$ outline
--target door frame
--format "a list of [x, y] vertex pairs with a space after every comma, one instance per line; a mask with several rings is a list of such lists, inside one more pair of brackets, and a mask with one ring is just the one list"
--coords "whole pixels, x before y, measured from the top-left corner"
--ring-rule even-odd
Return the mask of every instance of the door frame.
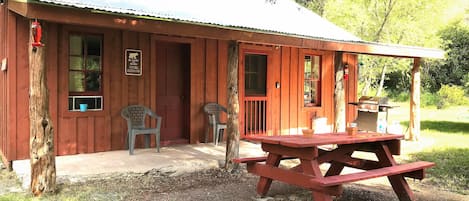
[[[151, 75], [150, 84], [152, 86], [157, 86], [158, 82], [157, 78], [156, 59], [156, 45], [159, 41], [173, 43], [177, 43], [189, 45], [190, 51], [189, 55], [190, 57], [189, 69], [192, 71], [192, 67], [194, 63], [194, 55], [193, 57], [195, 51], [194, 46], [195, 40], [190, 38], [175, 37], [153, 34], [152, 34], [150, 39], [151, 43], [151, 47], [150, 56], [151, 57], [150, 66]], [[187, 97], [189, 99], [184, 106], [184, 109], [187, 116], [183, 123], [184, 127], [183, 129], [184, 135], [189, 137], [188, 141], [192, 144], [195, 138], [199, 138], [191, 132], [192, 128], [192, 121], [190, 117], [192, 112], [191, 108], [192, 102], [191, 95]], [[158, 101], [157, 98], [157, 89], [150, 91], [150, 107], [154, 112], [157, 108]], [[191, 84], [192, 76], [192, 72], [186, 72], [188, 78], [189, 76], [189, 81], [186, 83], [187, 87], [190, 87], [189, 94], [192, 94], [193, 88]], [[156, 122], [152, 122], [152, 126], [156, 126]]]
[[[279, 133], [280, 122], [279, 111], [280, 109], [279, 98], [275, 98], [277, 93], [279, 94], [281, 90], [275, 90], [275, 82], [280, 81], [280, 78], [276, 78], [274, 72], [277, 68], [275, 67], [280, 63], [277, 61], [279, 58], [279, 46], [272, 46], [256, 45], [241, 43], [239, 46], [239, 54], [238, 73], [239, 81], [238, 79], [239, 95], [239, 104], [240, 106], [239, 111], [240, 133], [241, 136], [245, 136], [244, 130], [245, 126], [244, 117], [245, 113], [244, 109], [245, 105], [244, 103], [245, 99], [245, 64], [244, 60], [245, 58], [245, 54], [259, 54], [267, 56], [266, 83], [267, 110], [266, 113], [266, 135], [278, 135]], [[273, 107], [275, 106], [279, 107], [276, 109]]]

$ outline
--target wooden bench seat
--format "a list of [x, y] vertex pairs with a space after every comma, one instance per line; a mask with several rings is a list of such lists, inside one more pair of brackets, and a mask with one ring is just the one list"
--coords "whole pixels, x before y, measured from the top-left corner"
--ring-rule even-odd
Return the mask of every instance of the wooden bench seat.
[[[263, 156], [259, 157], [255, 157], [237, 158], [233, 159], [233, 162], [236, 163], [248, 163], [263, 162], [267, 160], [267, 156]], [[281, 160], [295, 159], [298, 157], [287, 156], [283, 156]]]
[[[320, 178], [313, 178], [312, 181], [318, 183], [322, 186], [333, 186], [362, 180], [380, 177], [385, 176], [389, 176], [401, 174], [407, 177], [406, 173], [415, 173], [410, 175], [418, 174], [416, 175], [424, 175], [424, 169], [429, 168], [434, 166], [435, 164], [431, 162], [421, 161], [416, 162], [381, 168], [370, 170], [363, 172], [354, 173], [342, 175], [337, 175]], [[420, 171], [422, 173], [416, 173]]]

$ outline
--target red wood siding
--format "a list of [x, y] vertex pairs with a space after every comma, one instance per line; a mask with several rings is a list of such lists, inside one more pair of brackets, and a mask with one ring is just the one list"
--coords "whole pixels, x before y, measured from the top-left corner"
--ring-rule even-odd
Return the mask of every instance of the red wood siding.
[[[5, 159], [8, 154], [8, 146], [7, 123], [7, 111], [8, 107], [7, 102], [7, 75], [5, 71], [0, 71], [0, 158]], [[8, 20], [7, 10], [5, 5], [0, 5], [0, 30], [4, 30], [0, 32], [0, 61], [7, 57], [7, 37], [8, 23], [7, 18]]]
[[[112, 29], [66, 25], [44, 22], [44, 28], [48, 36], [46, 43], [47, 51], [47, 61], [48, 83], [50, 94], [50, 110], [55, 129], [55, 150], [57, 155], [63, 155], [125, 149], [127, 123], [120, 117], [120, 109], [130, 104], [140, 104], [145, 105], [156, 111], [158, 103], [157, 94], [158, 87], [155, 55], [155, 45], [157, 41], [184, 43], [190, 45], [190, 90], [190, 103], [187, 108], [189, 121], [187, 127], [190, 143], [203, 143], [207, 120], [202, 108], [207, 102], [217, 102], [224, 106], [228, 105], [226, 83], [228, 41], [211, 39], [179, 37]], [[268, 62], [267, 93], [269, 107], [268, 132], [274, 135], [300, 133], [302, 128], [311, 127], [311, 120], [314, 115], [327, 117], [330, 125], [333, 121], [333, 60], [333, 52], [302, 49], [295, 47], [282, 47], [246, 44], [242, 43], [240, 51], [252, 51], [269, 52]], [[29, 21], [9, 12], [8, 17], [8, 38], [5, 51], [0, 51], [0, 55], [7, 54], [9, 70], [0, 74], [0, 82], [4, 87], [0, 91], [0, 108], [2, 112], [0, 119], [0, 128], [1, 151], [9, 160], [24, 159], [29, 157], [28, 64], [27, 60]], [[79, 32], [103, 35], [103, 111], [74, 112], [68, 111], [68, 36], [70, 32]], [[312, 52], [322, 55], [322, 106], [312, 109], [303, 107], [302, 75], [303, 71], [302, 58], [305, 52]], [[124, 52], [126, 48], [142, 50], [143, 76], [124, 76]], [[356, 63], [356, 55], [347, 55], [344, 59], [351, 63]], [[140, 135], [137, 140], [137, 147], [141, 147], [143, 141]], [[351, 74], [350, 81], [356, 80], [356, 74]], [[280, 88], [275, 87], [276, 82], [280, 82]], [[357, 97], [348, 96], [350, 100]], [[240, 82], [244, 78], [240, 74]], [[156, 126], [153, 120], [151, 126]], [[243, 94], [242, 88], [239, 95]]]
[[[334, 56], [333, 52], [312, 50], [308, 49], [301, 49], [293, 47], [281, 47], [265, 46], [246, 44], [241, 44], [240, 49], [240, 82], [244, 82], [244, 69], [244, 54], [248, 52], [255, 52], [263, 54], [267, 54], [269, 58], [268, 65], [267, 91], [268, 95], [267, 132], [272, 135], [296, 134], [301, 133], [301, 128], [311, 128], [313, 117], [327, 117], [329, 126], [333, 124], [334, 116], [333, 94], [334, 80], [333, 62]], [[303, 59], [305, 54], [321, 55], [322, 74], [321, 72], [321, 106], [310, 108], [303, 107]], [[244, 113], [243, 109], [244, 85], [240, 83], [240, 115], [242, 117]], [[280, 88], [275, 88], [276, 81], [280, 83]], [[244, 126], [244, 119], [240, 119], [241, 123], [240, 125]]]
[[354, 106], [347, 103], [352, 102], [357, 102], [358, 100], [357, 94], [358, 86], [357, 87], [358, 79], [358, 75], [357, 77], [358, 70], [357, 66], [358, 62], [358, 58], [357, 55], [353, 54], [343, 54], [343, 63], [347, 63], [348, 64], [349, 72], [349, 79], [346, 81], [344, 86], [346, 90], [346, 95], [345, 93], [347, 107], [346, 105], [346, 120], [347, 122], [351, 122], [355, 120], [357, 116], [357, 111], [356, 106]]

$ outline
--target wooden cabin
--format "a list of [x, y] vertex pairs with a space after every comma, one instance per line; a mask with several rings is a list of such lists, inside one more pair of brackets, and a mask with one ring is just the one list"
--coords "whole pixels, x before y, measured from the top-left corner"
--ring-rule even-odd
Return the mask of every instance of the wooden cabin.
[[[32, 22], [39, 22], [42, 27], [42, 42], [46, 51], [47, 83], [49, 91], [50, 111], [54, 126], [54, 143], [56, 155], [66, 155], [126, 149], [126, 123], [119, 113], [123, 107], [133, 104], [141, 104], [149, 107], [163, 117], [161, 135], [162, 145], [202, 143], [204, 139], [207, 119], [202, 110], [203, 105], [212, 101], [227, 106], [227, 70], [229, 41], [236, 41], [239, 45], [239, 88], [241, 136], [263, 133], [278, 135], [300, 133], [302, 128], [311, 128], [313, 119], [320, 117], [327, 118], [327, 126], [337, 130], [335, 123], [337, 118], [353, 121], [356, 114], [355, 107], [344, 103], [357, 101], [357, 54], [368, 54], [415, 58], [440, 56], [442, 52], [423, 48], [397, 46], [365, 42], [290, 0], [253, 0], [224, 1], [216, 0], [188, 1], [167, 0], [151, 1], [140, 0], [128, 1], [105, 1], [27, 0], [0, 0], [0, 56], [1, 64], [0, 83], [0, 153], [4, 163], [29, 158], [29, 104], [28, 49]], [[338, 83], [343, 84], [344, 104], [339, 109], [335, 103], [334, 94]], [[88, 103], [86, 112], [80, 112], [79, 103]], [[342, 77], [345, 65], [348, 71], [348, 80]]]

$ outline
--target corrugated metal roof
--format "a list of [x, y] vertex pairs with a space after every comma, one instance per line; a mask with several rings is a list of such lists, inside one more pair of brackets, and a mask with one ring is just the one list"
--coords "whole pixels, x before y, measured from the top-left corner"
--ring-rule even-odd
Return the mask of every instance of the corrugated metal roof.
[[362, 42], [362, 40], [311, 11], [299, 5], [292, 0], [38, 0], [39, 2], [74, 7], [84, 9], [90, 9], [110, 12], [114, 13], [157, 18], [214, 26], [218, 26], [255, 31], [284, 34], [303, 37], [339, 41]]

